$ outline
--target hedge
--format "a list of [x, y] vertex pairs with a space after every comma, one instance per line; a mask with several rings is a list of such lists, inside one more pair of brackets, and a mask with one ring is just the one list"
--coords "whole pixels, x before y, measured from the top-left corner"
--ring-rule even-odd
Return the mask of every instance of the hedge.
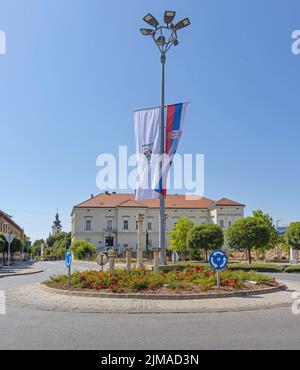
[[291, 266], [286, 268], [285, 271], [287, 273], [300, 273], [300, 265], [294, 265], [296, 266]]
[[[280, 265], [268, 264], [229, 264], [228, 269], [231, 270], [255, 271], [257, 272], [278, 273], [284, 272], [284, 267]], [[191, 262], [187, 262], [186, 265], [183, 261], [178, 263], [178, 267], [182, 269], [187, 267], [191, 267], [200, 266], [207, 267], [210, 265], [206, 263], [197, 262], [193, 261]]]
[[284, 271], [284, 269], [282, 266], [278, 265], [258, 264], [232, 264], [228, 266], [229, 271], [230, 270], [237, 270], [250, 271], [276, 273], [280, 273]]

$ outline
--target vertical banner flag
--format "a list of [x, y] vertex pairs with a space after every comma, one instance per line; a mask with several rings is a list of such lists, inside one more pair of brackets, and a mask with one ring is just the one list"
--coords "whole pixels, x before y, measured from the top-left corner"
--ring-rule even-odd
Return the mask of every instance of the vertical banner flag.
[[172, 165], [173, 160], [176, 153], [183, 130], [186, 117], [190, 107], [190, 103], [179, 103], [181, 104], [169, 105], [167, 109], [166, 130], [165, 155], [163, 167], [163, 187], [160, 183], [159, 192], [166, 196], [167, 179], [168, 173]]
[[156, 191], [159, 178], [160, 136], [160, 128], [161, 112], [160, 108], [154, 108], [150, 109], [137, 111], [134, 114], [136, 149], [137, 173], [136, 200], [140, 201], [159, 197]]
[[[167, 181], [168, 173], [172, 165], [173, 160], [176, 153], [183, 130], [185, 120], [191, 103], [180, 103], [182, 104], [171, 105], [167, 106], [167, 113], [165, 137], [166, 137], [164, 154], [161, 159], [160, 152], [160, 136], [161, 108], [153, 108], [145, 110], [136, 111], [134, 115], [136, 144], [137, 174], [136, 199], [138, 201], [157, 198], [160, 193], [166, 196]], [[160, 165], [160, 161], [162, 161], [162, 177], [160, 177], [159, 169]]]

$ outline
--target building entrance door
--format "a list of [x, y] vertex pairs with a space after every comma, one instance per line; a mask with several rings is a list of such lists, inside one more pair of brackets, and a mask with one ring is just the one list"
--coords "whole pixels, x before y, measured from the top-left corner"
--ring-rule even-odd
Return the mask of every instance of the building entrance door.
[[105, 240], [105, 246], [108, 247], [113, 247], [114, 245], [114, 238], [109, 236], [110, 237], [106, 237]]

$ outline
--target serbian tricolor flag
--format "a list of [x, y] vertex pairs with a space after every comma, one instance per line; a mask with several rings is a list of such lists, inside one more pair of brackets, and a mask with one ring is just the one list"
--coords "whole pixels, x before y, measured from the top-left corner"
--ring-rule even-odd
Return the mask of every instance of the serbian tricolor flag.
[[[172, 105], [167, 106], [167, 112], [165, 136], [166, 138], [163, 159], [160, 155], [160, 137], [161, 109], [160, 107], [136, 111], [134, 115], [136, 146], [137, 176], [136, 189], [136, 195], [135, 199], [139, 201], [158, 198], [159, 194], [166, 196], [167, 182], [167, 177], [177, 150], [180, 139], [183, 131], [183, 127], [190, 104], [188, 103]], [[162, 163], [162, 177], [160, 169]]]
[[165, 153], [166, 155], [164, 160], [163, 167], [163, 176], [160, 180], [159, 192], [166, 196], [167, 177], [170, 169], [179, 144], [180, 139], [182, 135], [185, 121], [191, 103], [181, 103], [179, 104], [171, 105], [167, 106], [166, 130]]

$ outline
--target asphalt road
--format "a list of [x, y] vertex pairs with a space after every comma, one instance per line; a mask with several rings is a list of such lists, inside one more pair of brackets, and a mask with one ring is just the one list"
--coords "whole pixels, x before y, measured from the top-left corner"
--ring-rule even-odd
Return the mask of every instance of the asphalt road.
[[[300, 349], [300, 316], [293, 315], [290, 308], [245, 312], [209, 314], [137, 314], [132, 315], [114, 314], [87, 314], [54, 312], [31, 310], [8, 306], [6, 315], [0, 315], [0, 349], [94, 349], [98, 350], [105, 349], [183, 350], [216, 349]], [[46, 270], [41, 274], [16, 277], [0, 278], [0, 290], [16, 287], [21, 285], [45, 280], [51, 275], [61, 274], [66, 272], [63, 262], [46, 262], [38, 265]], [[278, 279], [300, 280], [300, 275], [279, 274]], [[74, 268], [81, 270], [92, 266], [75, 262]]]

